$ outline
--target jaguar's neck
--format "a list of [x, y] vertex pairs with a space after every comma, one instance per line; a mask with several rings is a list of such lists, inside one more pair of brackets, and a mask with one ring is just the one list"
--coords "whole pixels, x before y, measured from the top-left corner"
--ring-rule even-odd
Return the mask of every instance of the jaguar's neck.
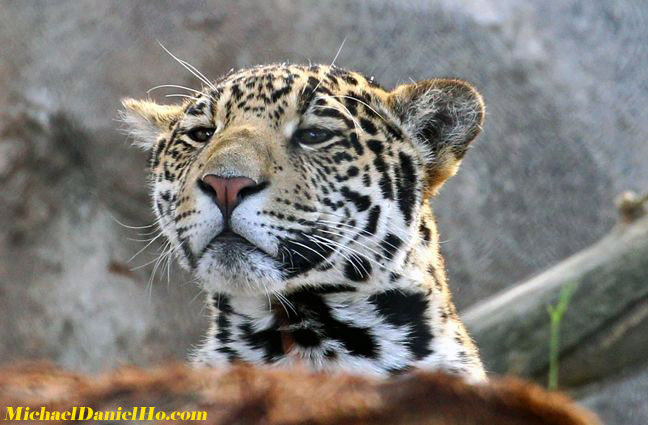
[[434, 288], [395, 288], [371, 293], [356, 290], [349, 286], [330, 286], [318, 288], [304, 288], [281, 297], [213, 295], [211, 299], [213, 325], [209, 332], [206, 344], [196, 353], [196, 360], [200, 363], [215, 364], [238, 361], [259, 364], [287, 365], [301, 362], [315, 370], [336, 370], [383, 375], [394, 373], [418, 366], [439, 368], [479, 378], [484, 376], [474, 348], [447, 299], [435, 295]]
[[262, 360], [268, 363], [274, 363], [291, 358], [302, 358], [316, 362], [332, 361], [339, 357], [355, 357], [369, 361], [378, 361], [388, 341], [392, 346], [390, 355], [419, 360], [431, 354], [430, 345], [433, 338], [432, 326], [426, 316], [431, 306], [431, 300], [427, 293], [406, 291], [395, 289], [374, 293], [360, 293], [348, 286], [331, 286], [320, 288], [306, 288], [288, 294], [281, 298], [230, 296], [217, 295], [212, 298], [214, 306], [214, 317], [219, 329], [215, 336], [219, 346], [216, 350], [227, 355], [229, 360]]

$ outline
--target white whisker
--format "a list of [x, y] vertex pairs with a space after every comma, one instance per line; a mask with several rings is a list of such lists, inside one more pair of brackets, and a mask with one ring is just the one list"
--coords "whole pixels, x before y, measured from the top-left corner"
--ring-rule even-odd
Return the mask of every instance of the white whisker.
[[[380, 267], [390, 271], [386, 266], [373, 259], [367, 255], [359, 252], [359, 251], [353, 249], [346, 245], [341, 244], [330, 239], [319, 236], [314, 235], [313, 237], [315, 237], [321, 240], [325, 240], [342, 250], [346, 251], [356, 258], [364, 258]], [[363, 265], [359, 264], [363, 267], [363, 269], [367, 275], [368, 274]], [[350, 261], [353, 266], [353, 263], [348, 257], [344, 257]], [[342, 255], [345, 256], [341, 252], [337, 251]], [[379, 255], [384, 258], [381, 254], [376, 254]]]
[[110, 218], [118, 224], [123, 227], [130, 229], [143, 229], [150, 228], [156, 226], [157, 222], [157, 221], [149, 225], [141, 226], [130, 226], [125, 224], [121, 222], [116, 218], [110, 214]]
[[163, 235], [161, 232], [160, 233], [148, 242], [143, 248], [138, 251], [131, 257], [127, 260], [127, 263], [129, 263], [140, 254], [145, 250], [156, 240]]
[[[337, 253], [350, 263], [357, 273], [360, 274], [360, 271], [353, 260], [343, 253], [339, 251], [337, 251]], [[315, 240], [313, 240], [315, 236], [306, 235], [304, 234], [305, 237], [312, 241], [320, 246], [322, 245]], [[321, 242], [331, 247], [335, 248], [335, 245], [330, 244], [326, 242]], [[332, 263], [329, 259], [328, 263], [332, 265]], [[366, 272], [368, 271], [364, 270], [366, 274]], [[337, 268], [335, 269], [339, 271]]]
[[[347, 39], [347, 37], [345, 37], [337, 51], [337, 52], [332, 61], [328, 68], [330, 68], [334, 66], [335, 62], [340, 54], [345, 43]], [[315, 87], [312, 93], [316, 93], [323, 80], [324, 79], [320, 79], [318, 83]]]
[[328, 97], [341, 98], [345, 98], [353, 100], [365, 106], [373, 112], [384, 121], [388, 122], [387, 121], [386, 119], [371, 106], [365, 102], [352, 96], [342, 95], [333, 95], [335, 96], [330, 96]]
[[204, 95], [205, 93], [201, 91], [183, 86], [179, 85], [165, 84], [161, 85], [158, 85], [151, 88], [145, 92], [148, 94], [153, 91], [162, 88], [178, 88], [186, 90], [194, 93], [200, 95]]
[[164, 96], [167, 97], [178, 97], [191, 99], [197, 101], [200, 99], [198, 98], [193, 96], [181, 94], [168, 94]]
[[204, 83], [210, 88], [215, 90], [216, 88], [209, 80], [192, 65], [185, 61], [177, 57], [166, 48], [162, 43], [158, 41], [158, 43], [166, 53], [170, 55], [174, 59], [186, 69], [198, 79]]
[[[291, 242], [309, 250], [320, 256], [323, 260], [332, 266], [335, 270], [339, 271], [332, 262], [317, 251], [305, 245], [300, 243], [293, 240]], [[308, 262], [309, 260], [299, 253], [300, 252], [295, 251], [296, 254], [298, 254]]]
[[[354, 125], [354, 129], [359, 132], [362, 130], [362, 129], [357, 121], [357, 120], [351, 113], [346, 106], [342, 104], [337, 104], [346, 111], [348, 118], [352, 121]], [[338, 112], [343, 112], [338, 109], [334, 107], [331, 105], [314, 105], [313, 108], [316, 109], [332, 109]], [[324, 98], [329, 96], [317, 96], [320, 98]], [[344, 113], [341, 114], [344, 115]]]

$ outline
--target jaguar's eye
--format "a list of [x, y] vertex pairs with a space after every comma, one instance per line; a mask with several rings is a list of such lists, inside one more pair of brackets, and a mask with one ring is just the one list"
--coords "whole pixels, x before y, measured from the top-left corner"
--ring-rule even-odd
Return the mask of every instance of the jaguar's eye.
[[187, 134], [191, 139], [197, 142], [205, 142], [211, 138], [215, 131], [215, 128], [202, 127], [198, 127], [189, 131]]
[[316, 144], [324, 142], [328, 140], [333, 136], [333, 132], [327, 129], [312, 127], [314, 128], [310, 128], [302, 129], [298, 130], [294, 133], [293, 138], [296, 142], [308, 145]]

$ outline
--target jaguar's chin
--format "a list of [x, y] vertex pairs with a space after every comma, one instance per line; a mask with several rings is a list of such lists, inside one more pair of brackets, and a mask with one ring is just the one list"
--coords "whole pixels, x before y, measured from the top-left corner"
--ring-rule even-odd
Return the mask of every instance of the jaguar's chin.
[[244, 240], [230, 240], [211, 243], [199, 260], [195, 269], [196, 275], [204, 289], [209, 292], [219, 292], [233, 294], [253, 294], [273, 292], [284, 288], [284, 282], [281, 264], [273, 258], [255, 246]]

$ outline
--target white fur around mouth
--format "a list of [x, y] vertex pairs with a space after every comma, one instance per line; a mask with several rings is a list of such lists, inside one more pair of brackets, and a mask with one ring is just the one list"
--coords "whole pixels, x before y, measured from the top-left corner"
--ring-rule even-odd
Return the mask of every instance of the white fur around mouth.
[[201, 257], [194, 270], [201, 285], [209, 292], [220, 292], [234, 294], [257, 294], [279, 290], [284, 287], [283, 276], [280, 263], [259, 249], [248, 243], [236, 242], [223, 243], [217, 242], [214, 244], [210, 244]]

